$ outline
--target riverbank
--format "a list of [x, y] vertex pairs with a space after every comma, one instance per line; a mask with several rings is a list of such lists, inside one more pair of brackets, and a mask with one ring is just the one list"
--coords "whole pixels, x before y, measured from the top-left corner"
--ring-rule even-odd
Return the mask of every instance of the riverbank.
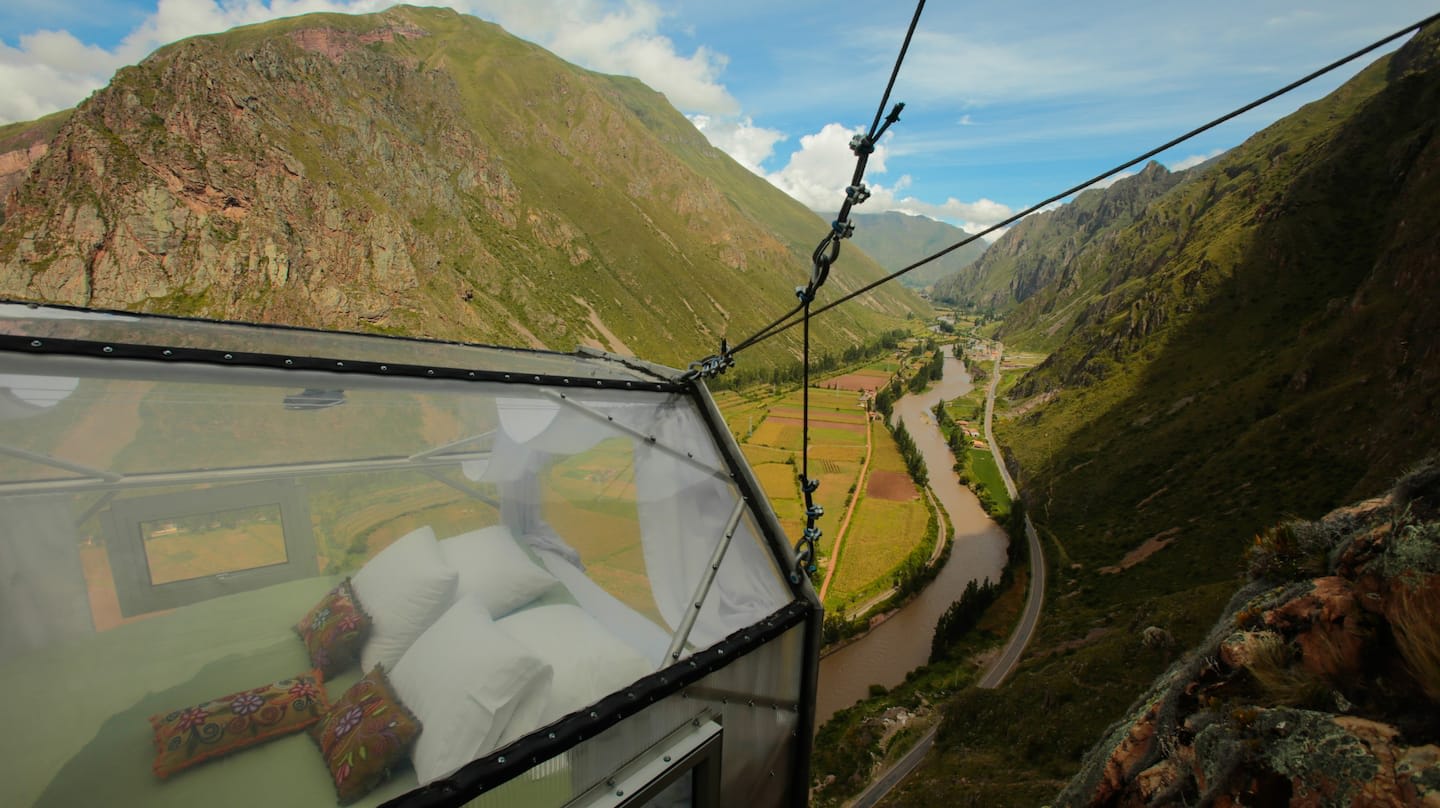
[[895, 417], [905, 424], [931, 472], [930, 488], [946, 516], [949, 530], [949, 554], [934, 581], [907, 604], [869, 627], [863, 642], [853, 642], [835, 649], [822, 660], [817, 708], [817, 723], [869, 696], [872, 686], [888, 689], [903, 683], [909, 673], [928, 661], [934, 627], [941, 614], [962, 595], [969, 581], [998, 580], [1004, 567], [1007, 536], [985, 513], [975, 497], [951, 471], [954, 461], [943, 436], [928, 413], [937, 401], [965, 395], [972, 386], [962, 361], [949, 354], [945, 360], [943, 378], [927, 392], [906, 395], [895, 403]]
[[[918, 764], [933, 736], [938, 717], [937, 702], [949, 693], [974, 685], [1000, 671], [1008, 673], [1008, 661], [1000, 639], [1016, 623], [1023, 624], [1021, 602], [1029, 588], [1034, 599], [1028, 567], [1021, 567], [1005, 590], [981, 618], [976, 627], [946, 652], [948, 659], [907, 675], [902, 685], [849, 711], [824, 726], [817, 740], [817, 749], [837, 748], [847, 750], [837, 758], [818, 752], [815, 771], [821, 783], [814, 793], [816, 805], [839, 805], [849, 794], [860, 795], [847, 805], [867, 806], [873, 804]], [[954, 474], [936, 475], [931, 478], [959, 483]], [[878, 766], [885, 771], [872, 783], [867, 783]], [[987, 395], [987, 408], [993, 408], [994, 385]], [[1020, 629], [1010, 633], [1013, 646]], [[990, 580], [1002, 580], [1004, 574], [998, 574]], [[992, 433], [986, 422], [987, 438]]]

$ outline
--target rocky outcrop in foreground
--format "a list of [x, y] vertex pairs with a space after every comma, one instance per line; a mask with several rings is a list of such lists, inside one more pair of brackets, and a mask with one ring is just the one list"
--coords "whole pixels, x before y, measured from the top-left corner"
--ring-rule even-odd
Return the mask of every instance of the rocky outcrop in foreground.
[[1093, 751], [1056, 803], [1065, 806], [1245, 805], [1336, 806], [1440, 806], [1440, 530], [1440, 459], [1433, 459], [1400, 480], [1387, 496], [1333, 512], [1317, 522], [1288, 521], [1258, 536], [1250, 554], [1251, 582], [1237, 594], [1202, 648], [1163, 675]]

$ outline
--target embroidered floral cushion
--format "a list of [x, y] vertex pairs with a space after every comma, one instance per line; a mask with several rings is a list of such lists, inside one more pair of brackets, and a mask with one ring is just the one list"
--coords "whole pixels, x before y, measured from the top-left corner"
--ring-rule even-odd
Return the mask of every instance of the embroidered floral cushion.
[[321, 720], [308, 730], [318, 745], [330, 771], [341, 805], [346, 805], [367, 794], [387, 779], [395, 766], [406, 761], [409, 751], [422, 729], [421, 724], [395, 694], [382, 666], [378, 665], [339, 698]]
[[326, 595], [295, 627], [307, 647], [312, 664], [319, 668], [326, 678], [331, 678], [359, 660], [361, 650], [371, 630], [372, 621], [355, 597], [351, 582], [348, 578]]
[[204, 761], [222, 756], [269, 739], [303, 730], [319, 720], [328, 708], [318, 669], [306, 674], [231, 694], [205, 703], [151, 716], [156, 754], [152, 769], [162, 779]]

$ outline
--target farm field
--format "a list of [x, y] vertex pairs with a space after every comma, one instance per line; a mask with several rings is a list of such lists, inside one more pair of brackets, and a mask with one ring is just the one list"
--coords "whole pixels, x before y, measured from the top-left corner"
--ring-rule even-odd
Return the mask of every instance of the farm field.
[[928, 520], [928, 513], [919, 490], [906, 472], [904, 462], [893, 440], [877, 425], [870, 468], [862, 497], [858, 505], [840, 554], [840, 563], [826, 599], [826, 609], [847, 608], [891, 586], [891, 574], [924, 539]]
[[[716, 400], [737, 438], [749, 434], [740, 444], [767, 495], [787, 536], [794, 542], [803, 532], [805, 524], [803, 495], [799, 487], [803, 427], [801, 394], [798, 390], [757, 402], [732, 394]], [[831, 553], [836, 533], [865, 457], [867, 418], [854, 392], [812, 388], [810, 392], [811, 416], [810, 475], [821, 481], [815, 499], [826, 511], [816, 524], [823, 532], [816, 551], [823, 562]]]
[[[826, 598], [826, 608], [851, 605], [889, 586], [894, 571], [923, 539], [929, 514], [892, 440], [882, 425], [868, 420], [858, 391], [877, 389], [888, 381], [896, 363], [887, 360], [890, 369], [882, 369], [878, 364], [819, 381], [810, 391], [810, 474], [821, 481], [815, 499], [826, 511], [817, 524], [822, 534], [817, 546], [819, 574], [823, 576], [834, 559], [839, 527], [858, 489], [861, 493], [841, 548], [838, 568]], [[716, 402], [766, 493], [789, 540], [795, 542], [805, 527], [803, 496], [798, 485], [803, 424], [800, 390], [780, 395], [747, 394], [725, 391], [716, 394]], [[860, 478], [866, 455], [867, 431], [873, 444], [871, 463], [864, 480]]]

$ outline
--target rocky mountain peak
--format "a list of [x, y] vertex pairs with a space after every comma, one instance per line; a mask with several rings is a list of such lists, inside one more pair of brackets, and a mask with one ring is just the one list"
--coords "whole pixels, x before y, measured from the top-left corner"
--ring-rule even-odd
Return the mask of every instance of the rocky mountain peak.
[[[0, 163], [4, 216], [0, 223], [0, 295], [21, 299], [567, 349], [587, 344], [679, 364], [714, 350], [721, 336], [755, 330], [788, 303], [824, 225], [820, 219], [714, 149], [663, 97], [635, 81], [583, 71], [482, 21], [446, 10], [398, 7], [378, 15], [306, 15], [177, 42], [124, 70], [50, 132], [22, 125], [0, 131]], [[885, 288], [841, 312], [821, 342], [838, 345], [844, 334], [882, 330], [920, 302], [902, 289]], [[856, 251], [833, 281], [842, 292], [880, 276], [881, 268]], [[737, 292], [775, 307], [734, 305]]]

